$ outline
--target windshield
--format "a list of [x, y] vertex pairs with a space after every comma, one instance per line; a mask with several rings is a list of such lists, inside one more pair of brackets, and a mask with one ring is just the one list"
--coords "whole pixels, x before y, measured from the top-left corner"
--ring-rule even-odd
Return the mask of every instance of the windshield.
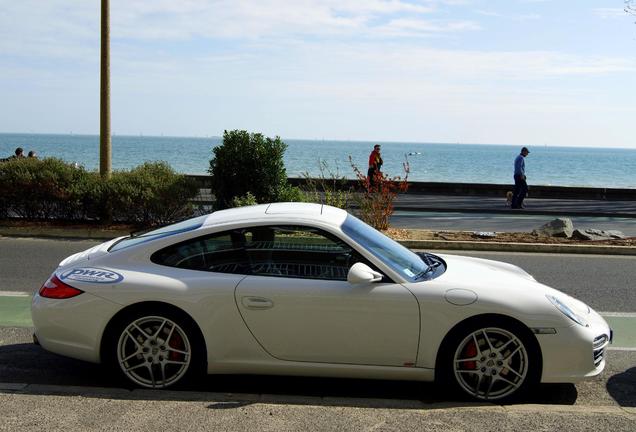
[[430, 269], [428, 265], [417, 255], [408, 249], [371, 227], [352, 215], [348, 215], [342, 227], [343, 231], [354, 240], [407, 280], [412, 281], [417, 281], [427, 274]]
[[193, 230], [201, 227], [208, 215], [202, 216], [190, 219], [170, 225], [165, 226], [138, 236], [131, 235], [120, 240], [115, 243], [109, 248], [109, 252], [113, 252], [125, 248], [138, 244], [162, 238], [179, 233]]

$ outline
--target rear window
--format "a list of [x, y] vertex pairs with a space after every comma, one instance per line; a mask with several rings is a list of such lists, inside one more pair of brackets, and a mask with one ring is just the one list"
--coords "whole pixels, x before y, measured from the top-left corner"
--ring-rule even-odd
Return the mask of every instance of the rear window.
[[126, 237], [116, 242], [109, 248], [109, 252], [113, 252], [142, 243], [143, 243], [163, 238], [176, 234], [194, 230], [202, 226], [208, 215], [202, 216], [190, 219], [170, 225], [165, 226], [155, 230], [139, 235]]

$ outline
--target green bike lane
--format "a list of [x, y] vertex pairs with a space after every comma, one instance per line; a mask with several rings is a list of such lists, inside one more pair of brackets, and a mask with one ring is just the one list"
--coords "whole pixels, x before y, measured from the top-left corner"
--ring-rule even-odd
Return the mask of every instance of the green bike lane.
[[31, 313], [30, 310], [31, 296], [23, 293], [4, 293], [0, 292], [0, 326], [9, 327], [32, 327]]
[[[0, 292], [0, 327], [32, 327], [30, 308], [31, 296], [25, 293], [4, 292]], [[610, 349], [615, 349], [636, 350], [636, 313], [610, 312], [601, 312], [601, 314], [612, 328], [614, 332], [614, 341]]]

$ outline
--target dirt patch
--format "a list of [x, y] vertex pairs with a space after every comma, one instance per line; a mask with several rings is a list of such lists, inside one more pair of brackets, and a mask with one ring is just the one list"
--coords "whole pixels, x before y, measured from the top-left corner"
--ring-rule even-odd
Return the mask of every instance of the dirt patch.
[[[443, 231], [436, 231], [417, 229], [405, 229], [389, 228], [385, 233], [390, 237], [397, 240], [433, 240], [456, 241], [474, 241], [508, 243], [531, 243], [554, 244], [597, 245], [632, 246], [636, 246], [636, 237], [619, 240], [588, 241], [535, 235], [530, 233], [518, 232], [495, 232]], [[125, 224], [102, 225], [89, 222], [83, 223], [43, 222], [30, 222], [12, 219], [0, 221], [0, 227], [9, 227], [45, 229], [49, 228], [53, 230], [58, 229], [84, 231], [92, 231], [113, 232], [112, 236], [115, 237], [138, 230], [140, 228]]]
[[509, 243], [531, 243], [554, 244], [597, 245], [632, 246], [636, 246], [636, 237], [618, 240], [610, 240], [590, 241], [553, 237], [535, 235], [530, 233], [518, 232], [502, 232], [490, 233], [459, 231], [436, 231], [413, 229], [403, 229], [389, 228], [385, 233], [389, 236], [397, 240], [433, 240], [456, 241], [475, 241]]

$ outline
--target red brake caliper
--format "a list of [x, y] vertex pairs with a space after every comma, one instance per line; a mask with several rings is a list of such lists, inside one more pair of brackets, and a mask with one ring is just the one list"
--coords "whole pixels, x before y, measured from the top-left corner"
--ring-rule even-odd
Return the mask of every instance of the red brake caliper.
[[[474, 341], [471, 341], [466, 347], [463, 354], [463, 358], [471, 358], [476, 356], [477, 354], [477, 348]], [[465, 361], [463, 366], [467, 369], [473, 370], [477, 368], [476, 363], [476, 361]]]
[[[183, 351], [185, 347], [182, 337], [177, 333], [175, 332], [171, 338], [168, 342], [168, 346], [172, 348], [177, 349]], [[170, 351], [169, 356], [170, 361], [177, 361], [184, 359], [180, 357], [184, 356], [178, 352]]]

